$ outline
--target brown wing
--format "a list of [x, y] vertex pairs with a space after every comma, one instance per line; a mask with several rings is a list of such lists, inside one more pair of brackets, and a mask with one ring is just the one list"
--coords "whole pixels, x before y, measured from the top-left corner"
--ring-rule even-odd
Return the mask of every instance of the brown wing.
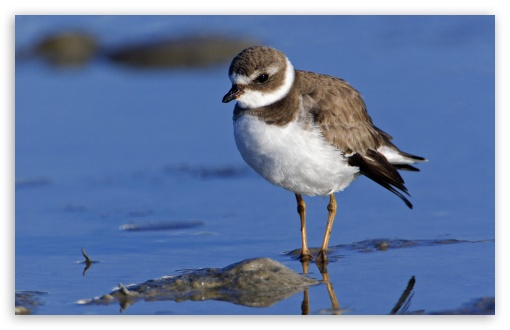
[[[342, 79], [306, 72], [307, 79], [299, 79], [303, 102], [303, 106], [306, 107], [313, 119], [315, 125], [320, 127], [326, 140], [344, 152], [347, 157], [349, 165], [359, 167], [361, 173], [400, 197], [411, 209], [412, 205], [402, 193], [408, 194], [402, 178], [398, 172], [396, 167], [387, 160], [384, 155], [376, 151], [381, 146], [386, 145], [394, 147], [390, 141], [392, 137], [388, 134], [374, 126], [370, 117], [367, 112], [365, 104], [359, 92]], [[301, 76], [304, 72], [298, 72], [297, 77]]]
[[381, 146], [390, 143], [391, 136], [375, 127], [370, 117], [367, 112], [365, 104], [359, 92], [343, 80], [333, 77], [306, 72], [307, 78], [313, 79], [299, 79], [301, 83], [301, 91], [304, 98], [310, 98], [307, 103], [315, 124], [319, 125], [324, 135], [325, 139], [347, 154], [354, 152], [362, 153], [369, 149], [375, 150]]

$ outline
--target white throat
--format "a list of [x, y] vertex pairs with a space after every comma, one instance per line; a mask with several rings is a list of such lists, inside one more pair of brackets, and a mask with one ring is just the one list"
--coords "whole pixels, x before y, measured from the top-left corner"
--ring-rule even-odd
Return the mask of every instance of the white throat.
[[[276, 90], [266, 93], [246, 88], [242, 94], [237, 100], [238, 104], [243, 108], [247, 108], [249, 109], [267, 106], [280, 100], [287, 95], [291, 88], [294, 81], [295, 71], [293, 66], [290, 61], [286, 58], [286, 69], [283, 84]], [[242, 85], [246, 85], [263, 72], [256, 71], [249, 77], [238, 75], [233, 75], [230, 77], [233, 83]], [[277, 69], [269, 68], [270, 73], [274, 73]]]

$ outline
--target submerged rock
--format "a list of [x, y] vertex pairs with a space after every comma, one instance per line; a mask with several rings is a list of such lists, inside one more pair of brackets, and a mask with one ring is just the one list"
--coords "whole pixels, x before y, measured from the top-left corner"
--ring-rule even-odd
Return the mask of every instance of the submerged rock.
[[483, 298], [474, 299], [471, 301], [456, 309], [439, 311], [428, 313], [434, 315], [495, 315], [495, 297], [481, 297]]
[[32, 178], [16, 178], [15, 181], [15, 187], [16, 189], [21, 188], [29, 188], [47, 186], [52, 184], [52, 182], [50, 179], [42, 177], [36, 177]]
[[46, 294], [46, 292], [36, 291], [15, 291], [15, 315], [27, 315], [32, 314], [35, 309], [39, 306], [44, 304], [40, 297]]
[[240, 39], [233, 39], [216, 35], [208, 36], [194, 36], [175, 38], [123, 46], [113, 50], [109, 50], [104, 54], [112, 61], [125, 65], [141, 68], [167, 68], [190, 67], [201, 67], [208, 66], [229, 61], [244, 48], [253, 45], [253, 41]]
[[366, 240], [355, 242], [349, 245], [337, 245], [336, 247], [344, 248], [352, 250], [356, 250], [361, 252], [365, 252], [384, 251], [389, 249], [400, 248], [441, 245], [450, 244], [465, 243], [470, 241], [451, 239], [420, 240], [394, 239], [369, 239], [371, 240]]
[[34, 46], [32, 50], [20, 53], [21, 58], [26, 57], [39, 57], [45, 60], [51, 65], [61, 67], [74, 67], [81, 66], [89, 62], [96, 55], [99, 48], [98, 40], [93, 36], [87, 33], [74, 31], [64, 31], [47, 36]]
[[204, 221], [200, 221], [149, 221], [142, 223], [130, 223], [124, 224], [119, 227], [120, 230], [131, 231], [153, 231], [170, 230], [185, 229], [198, 227], [204, 225]]
[[[473, 241], [453, 239], [410, 240], [404, 239], [371, 239], [354, 242], [349, 244], [342, 244], [329, 247], [327, 252], [332, 253], [331, 257], [329, 254], [330, 261], [334, 261], [340, 258], [341, 256], [334, 254], [341, 250], [348, 250], [362, 252], [370, 252], [385, 251], [389, 249], [394, 249], [414, 247], [432, 246], [441, 245], [467, 243], [473, 243], [492, 242], [495, 240], [483, 240]], [[301, 251], [300, 249], [297, 249], [283, 253], [289, 255], [295, 258], [299, 258]], [[319, 248], [310, 247], [310, 252], [314, 255], [318, 254]]]
[[218, 300], [251, 307], [266, 307], [302, 291], [307, 287], [320, 283], [318, 281], [297, 273], [280, 263], [268, 258], [258, 258], [245, 260], [223, 268], [207, 268], [195, 270], [178, 276], [169, 276], [158, 279], [150, 280], [142, 283], [125, 286], [121, 284], [111, 292], [100, 297], [78, 301], [79, 304], [108, 304], [119, 301], [122, 310], [139, 300], [152, 301], [174, 300], [178, 302], [189, 300], [195, 301], [210, 300]]
[[84, 66], [94, 59], [99, 58], [105, 59], [111, 62], [141, 69], [168, 68], [190, 68], [197, 67], [201, 68], [213, 65], [230, 62], [233, 57], [243, 49], [257, 43], [252, 40], [240, 38], [233, 38], [214, 33], [172, 37], [121, 45], [116, 47], [102, 45], [99, 39], [90, 33], [70, 30], [64, 30], [44, 36], [37, 42], [25, 48], [16, 51], [16, 61], [39, 58], [54, 67], [65, 68], [72, 68]]
[[187, 164], [177, 164], [165, 166], [164, 171], [167, 174], [180, 177], [184, 175], [188, 175], [195, 178], [202, 179], [225, 179], [241, 177], [245, 176], [250, 175], [251, 171], [247, 166], [235, 166], [231, 165], [215, 166], [194, 166]]

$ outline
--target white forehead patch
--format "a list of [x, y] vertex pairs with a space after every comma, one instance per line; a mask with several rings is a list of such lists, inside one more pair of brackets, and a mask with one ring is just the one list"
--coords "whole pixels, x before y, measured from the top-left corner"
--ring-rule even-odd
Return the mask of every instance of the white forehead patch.
[[[290, 61], [286, 58], [286, 69], [283, 84], [275, 90], [268, 92], [262, 92], [246, 88], [242, 94], [237, 100], [240, 106], [244, 108], [255, 108], [269, 105], [283, 98], [289, 91], [294, 81], [294, 74], [295, 76], [294, 68]], [[235, 74], [230, 75], [230, 79], [233, 84], [244, 85], [244, 86], [248, 85], [257, 77], [262, 73], [266, 73], [270, 75], [274, 74], [278, 71], [278, 67], [273, 66], [262, 72], [256, 71], [248, 77], [244, 75]]]

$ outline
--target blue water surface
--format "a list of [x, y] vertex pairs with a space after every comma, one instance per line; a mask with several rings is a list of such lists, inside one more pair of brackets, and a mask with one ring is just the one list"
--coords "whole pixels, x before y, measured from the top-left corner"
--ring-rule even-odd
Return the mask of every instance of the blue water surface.
[[[46, 292], [35, 314], [118, 314], [119, 306], [81, 306], [75, 301], [107, 293], [118, 284], [136, 283], [190, 269], [225, 266], [251, 257], [270, 257], [301, 273], [300, 262], [282, 253], [300, 247], [299, 221], [293, 194], [264, 181], [244, 163], [235, 146], [232, 131], [232, 104], [220, 103], [223, 96], [229, 89], [228, 62], [212, 67], [196, 69], [136, 70], [98, 59], [81, 68], [55, 69], [38, 60], [16, 62], [15, 87], [15, 284], [17, 290]], [[419, 165], [420, 173], [403, 173], [414, 207], [411, 211], [394, 195], [364, 177], [337, 195], [338, 211], [330, 246], [383, 238], [418, 240], [457, 239], [471, 242], [365, 252], [336, 249], [336, 260], [327, 267], [340, 305], [350, 314], [388, 314], [413, 275], [417, 279], [409, 310], [430, 312], [454, 309], [479, 297], [495, 297], [495, 173], [495, 16], [16, 16], [16, 51], [29, 47], [47, 35], [68, 29], [93, 33], [104, 47], [205, 33], [252, 39], [284, 51], [296, 68], [342, 77], [362, 93], [374, 123], [394, 137], [395, 145], [407, 152], [425, 157], [430, 161]], [[124, 314], [300, 314], [303, 296], [298, 294], [267, 308], [252, 308], [219, 301], [141, 302], [127, 308]], [[320, 246], [325, 224], [327, 199], [306, 197], [310, 246]], [[129, 232], [118, 228], [123, 224], [151, 221], [202, 221], [204, 226], [166, 231]], [[332, 305], [324, 284], [310, 288], [310, 314], [325, 314]], [[82, 246], [97, 263], [83, 277]], [[224, 168], [238, 170], [239, 176], [200, 175], [196, 173], [215, 173]], [[321, 279], [319, 271], [312, 266], [309, 276]]]

